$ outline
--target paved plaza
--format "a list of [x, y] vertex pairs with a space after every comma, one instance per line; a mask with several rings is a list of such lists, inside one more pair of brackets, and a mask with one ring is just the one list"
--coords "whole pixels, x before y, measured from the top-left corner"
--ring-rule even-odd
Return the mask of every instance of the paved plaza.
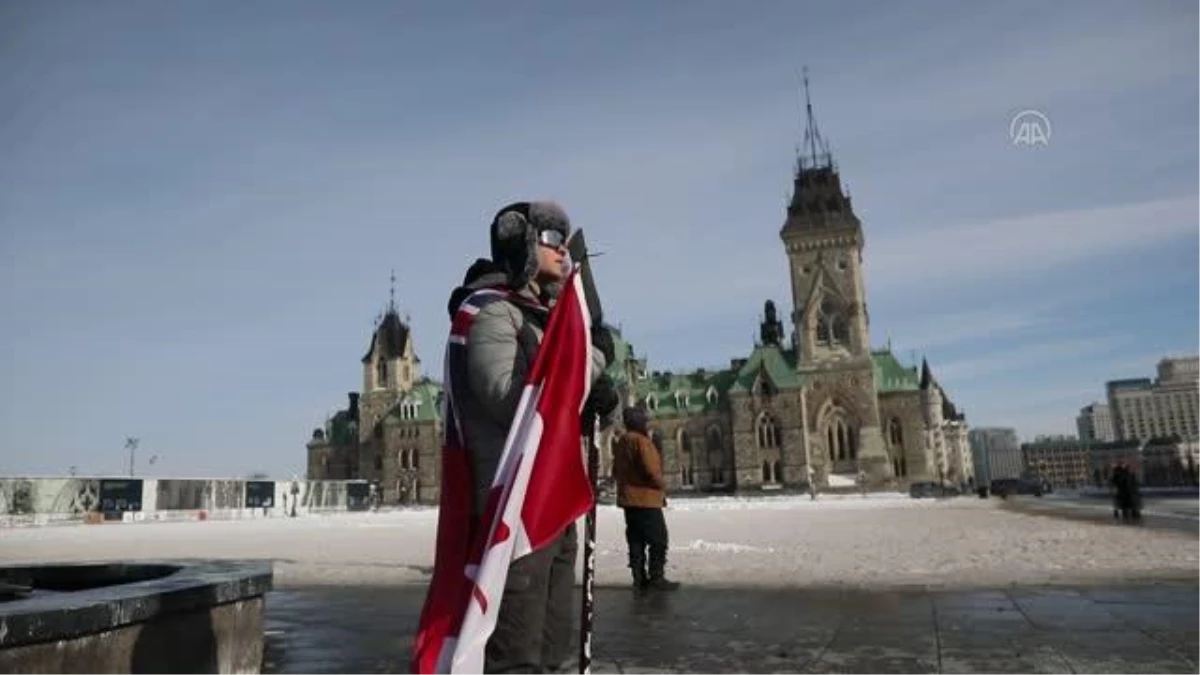
[[[1027, 513], [993, 499], [920, 500], [876, 494], [872, 497], [672, 500], [667, 516], [672, 538], [669, 572], [686, 586], [674, 594], [641, 597], [629, 592], [620, 511], [609, 507], [599, 509], [595, 672], [1197, 672], [1198, 551], [1196, 530], [1125, 526], [1106, 521]], [[432, 564], [436, 510], [416, 510], [228, 521], [21, 528], [0, 531], [0, 563], [52, 561], [225, 558], [271, 560], [275, 571], [275, 590], [269, 594], [266, 671], [276, 673], [327, 672], [404, 672]]]
[[[1197, 587], [1195, 583], [1164, 583], [1106, 588], [1043, 587], [962, 592], [913, 590], [877, 591], [689, 587], [673, 593], [640, 598], [624, 588], [602, 587], [597, 592], [594, 672], [632, 672], [769, 672], [926, 673], [934, 672], [1073, 673], [1197, 673]], [[269, 599], [267, 671], [276, 673], [405, 672], [424, 591], [421, 585], [349, 588], [315, 587], [278, 590]]]

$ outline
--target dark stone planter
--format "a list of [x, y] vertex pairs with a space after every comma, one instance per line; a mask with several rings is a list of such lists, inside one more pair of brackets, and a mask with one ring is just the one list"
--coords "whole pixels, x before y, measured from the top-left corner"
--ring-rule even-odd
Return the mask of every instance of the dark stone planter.
[[117, 563], [0, 567], [0, 673], [259, 673], [262, 666], [264, 631], [264, 596], [273, 583], [270, 563], [218, 561], [123, 564]]

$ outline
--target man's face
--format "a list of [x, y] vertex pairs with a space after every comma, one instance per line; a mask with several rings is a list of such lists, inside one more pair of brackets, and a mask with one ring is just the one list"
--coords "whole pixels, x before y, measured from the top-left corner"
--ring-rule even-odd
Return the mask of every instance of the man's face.
[[539, 264], [538, 279], [541, 283], [562, 282], [566, 277], [565, 261], [566, 251], [566, 239], [559, 230], [545, 230], [539, 234], [538, 243], [538, 260]]

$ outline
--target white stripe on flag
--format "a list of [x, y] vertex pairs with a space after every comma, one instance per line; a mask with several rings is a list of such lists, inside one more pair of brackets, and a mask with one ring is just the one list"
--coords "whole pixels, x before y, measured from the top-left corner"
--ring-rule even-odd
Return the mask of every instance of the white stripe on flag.
[[[483, 673], [486, 643], [495, 629], [508, 573], [512, 560], [529, 553], [531, 548], [523, 526], [522, 513], [526, 492], [543, 433], [543, 421], [538, 411], [542, 391], [540, 383], [526, 386], [518, 407], [519, 414], [512, 427], [492, 487], [504, 485], [507, 493], [504, 510], [500, 519], [509, 528], [510, 536], [486, 551], [475, 575], [475, 582], [486, 599], [486, 610], [472, 597], [460, 629], [449, 673]], [[492, 523], [488, 541], [494, 537], [497, 523]]]

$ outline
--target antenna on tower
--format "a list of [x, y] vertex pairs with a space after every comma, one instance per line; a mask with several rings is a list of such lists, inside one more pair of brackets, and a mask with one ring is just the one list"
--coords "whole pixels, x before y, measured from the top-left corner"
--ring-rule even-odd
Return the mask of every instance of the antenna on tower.
[[805, 101], [806, 127], [804, 133], [804, 146], [810, 162], [810, 167], [815, 168], [818, 164], [818, 157], [827, 164], [831, 163], [830, 153], [826, 142], [821, 136], [817, 126], [811, 103], [807, 66], [803, 66], [802, 71], [802, 78]]

